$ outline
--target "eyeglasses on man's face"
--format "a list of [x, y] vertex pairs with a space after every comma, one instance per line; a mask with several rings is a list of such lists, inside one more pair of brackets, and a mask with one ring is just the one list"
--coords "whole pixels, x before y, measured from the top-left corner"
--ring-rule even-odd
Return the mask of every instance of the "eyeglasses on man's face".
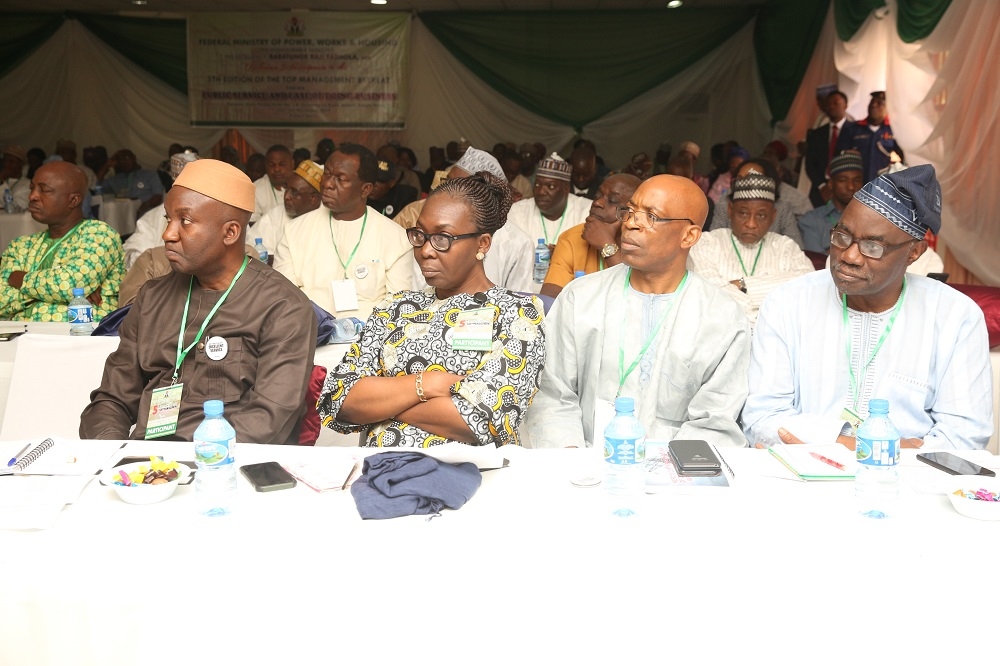
[[635, 210], [627, 206], [617, 207], [617, 218], [620, 222], [627, 223], [634, 220], [636, 225], [645, 229], [652, 229], [655, 223], [667, 223], [675, 221], [685, 221], [690, 224], [694, 224], [693, 220], [686, 218], [664, 218], [658, 217], [648, 212]]
[[466, 238], [471, 238], [480, 236], [482, 232], [477, 232], [455, 235], [440, 233], [428, 234], [415, 227], [407, 230], [406, 233], [408, 239], [412, 246], [416, 248], [422, 247], [425, 243], [429, 241], [432, 247], [439, 252], [446, 252], [450, 250], [454, 241]]
[[834, 228], [831, 232], [831, 245], [843, 250], [847, 250], [855, 243], [857, 243], [859, 251], [863, 256], [874, 259], [880, 259], [887, 253], [916, 242], [919, 239], [914, 239], [898, 244], [888, 245], [874, 240], [864, 239], [857, 239], [847, 232], [838, 228]]

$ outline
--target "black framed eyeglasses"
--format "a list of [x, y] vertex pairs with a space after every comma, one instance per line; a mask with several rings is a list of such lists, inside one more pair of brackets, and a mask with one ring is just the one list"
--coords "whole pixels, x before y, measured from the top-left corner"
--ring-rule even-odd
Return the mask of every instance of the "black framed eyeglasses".
[[616, 216], [619, 221], [625, 223], [635, 220], [635, 223], [642, 228], [647, 229], [651, 229], [655, 223], [667, 223], [675, 221], [684, 221], [694, 225], [694, 221], [688, 218], [662, 218], [644, 211], [637, 211], [627, 206], [623, 206], [616, 209]]
[[857, 239], [847, 232], [840, 229], [836, 228], [831, 231], [831, 245], [846, 251], [856, 242], [859, 250], [863, 256], [874, 259], [880, 259], [887, 253], [919, 241], [917, 238], [898, 244], [888, 245], [874, 240], [864, 239]]
[[426, 242], [430, 241], [431, 247], [440, 252], [445, 252], [449, 251], [454, 241], [469, 238], [481, 236], [481, 232], [477, 232], [455, 235], [440, 233], [428, 234], [414, 227], [407, 230], [406, 233], [408, 239], [412, 246], [416, 248], [422, 247]]

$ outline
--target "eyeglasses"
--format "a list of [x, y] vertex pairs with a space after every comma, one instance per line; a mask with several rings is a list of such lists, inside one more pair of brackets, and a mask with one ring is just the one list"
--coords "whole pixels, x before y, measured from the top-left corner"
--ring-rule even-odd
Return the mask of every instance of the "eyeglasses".
[[412, 246], [416, 248], [422, 247], [426, 242], [430, 241], [431, 247], [440, 252], [445, 252], [449, 251], [454, 241], [466, 238], [471, 238], [480, 236], [482, 232], [477, 232], [455, 235], [442, 233], [428, 234], [416, 228], [411, 228], [406, 231], [407, 237]]
[[859, 251], [863, 256], [874, 259], [879, 259], [883, 257], [885, 253], [890, 252], [918, 241], [918, 239], [915, 239], [901, 243], [892, 245], [887, 245], [874, 240], [862, 239], [857, 239], [845, 231], [834, 228], [831, 232], [831, 244], [843, 250], [849, 249], [856, 241]]
[[652, 230], [654, 223], [666, 223], [674, 221], [684, 221], [694, 225], [694, 221], [688, 218], [661, 218], [644, 211], [637, 211], [627, 206], [616, 208], [616, 214], [618, 221], [625, 223], [634, 220], [639, 227]]

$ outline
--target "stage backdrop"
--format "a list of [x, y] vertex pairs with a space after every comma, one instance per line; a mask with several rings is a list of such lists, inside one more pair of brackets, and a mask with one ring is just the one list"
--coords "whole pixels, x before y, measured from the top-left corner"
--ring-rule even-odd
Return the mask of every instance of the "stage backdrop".
[[351, 127], [401, 128], [405, 125], [410, 16], [404, 13], [259, 13], [244, 12], [238, 13], [193, 13], [188, 20], [188, 75], [191, 122], [194, 126], [312, 127], [336, 128]]

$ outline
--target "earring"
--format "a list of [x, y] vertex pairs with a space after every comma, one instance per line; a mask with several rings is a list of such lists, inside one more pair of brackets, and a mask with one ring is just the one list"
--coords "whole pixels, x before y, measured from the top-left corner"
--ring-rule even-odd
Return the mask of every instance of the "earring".
[[484, 260], [486, 256], [483, 252], [478, 252], [476, 255], [476, 259], [480, 261]]

